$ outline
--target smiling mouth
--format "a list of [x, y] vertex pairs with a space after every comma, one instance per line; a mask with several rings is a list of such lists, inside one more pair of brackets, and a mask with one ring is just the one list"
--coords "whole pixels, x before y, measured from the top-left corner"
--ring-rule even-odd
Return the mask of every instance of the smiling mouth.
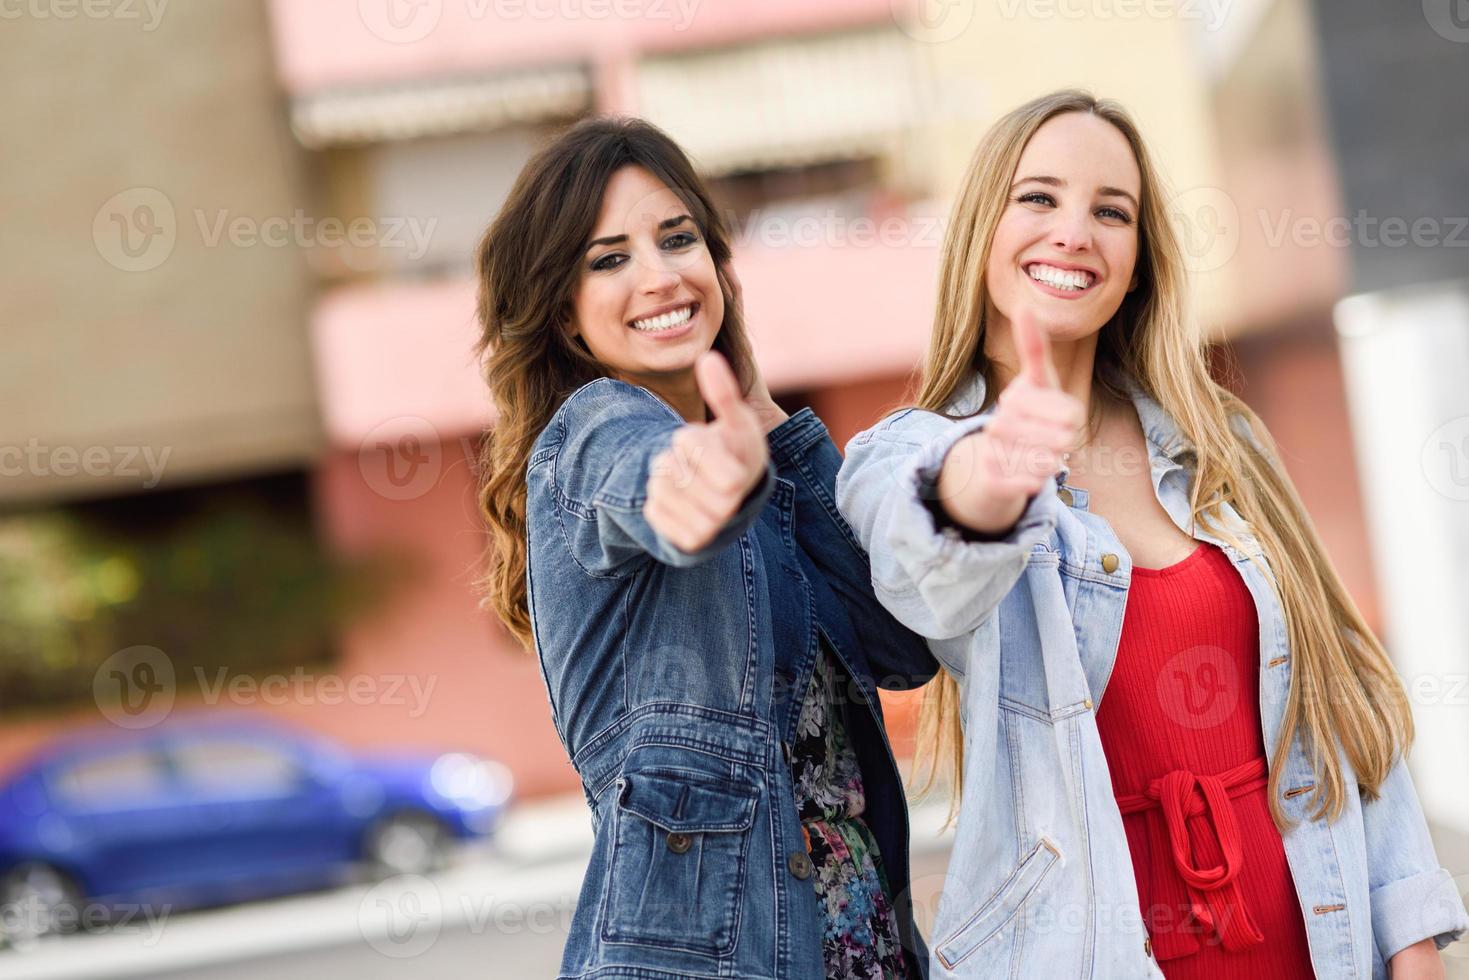
[[1042, 263], [1032, 263], [1025, 266], [1026, 273], [1032, 280], [1062, 291], [1081, 293], [1092, 287], [1098, 281], [1096, 274], [1083, 270], [1065, 270]]
[[695, 303], [690, 303], [676, 309], [654, 316], [632, 321], [628, 325], [635, 330], [648, 333], [656, 333], [675, 329], [687, 323], [698, 310], [699, 304]]

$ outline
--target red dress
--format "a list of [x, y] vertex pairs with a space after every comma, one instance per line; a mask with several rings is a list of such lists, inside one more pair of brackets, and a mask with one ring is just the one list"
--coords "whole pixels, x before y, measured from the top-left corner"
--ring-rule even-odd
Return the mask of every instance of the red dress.
[[1123, 820], [1153, 955], [1168, 980], [1309, 980], [1314, 977], [1303, 917], [1278, 830], [1269, 813], [1258, 691], [1258, 620], [1252, 596], [1227, 555], [1213, 544], [1202, 544], [1186, 559], [1162, 569], [1134, 568], [1116, 659], [1096, 719]]

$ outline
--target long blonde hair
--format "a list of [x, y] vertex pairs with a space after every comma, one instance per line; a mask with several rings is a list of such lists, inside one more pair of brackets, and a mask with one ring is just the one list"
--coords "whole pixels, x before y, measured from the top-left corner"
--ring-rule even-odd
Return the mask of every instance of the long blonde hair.
[[[1254, 411], [1210, 377], [1204, 338], [1187, 328], [1183, 258], [1167, 216], [1159, 179], [1136, 125], [1120, 105], [1073, 89], [1036, 98], [1005, 115], [985, 134], [969, 166], [951, 215], [942, 254], [938, 302], [917, 401], [921, 408], [945, 413], [977, 372], [987, 380], [985, 408], [997, 397], [993, 365], [984, 353], [986, 294], [984, 274], [993, 238], [1023, 149], [1043, 123], [1062, 113], [1089, 112], [1116, 127], [1130, 143], [1141, 175], [1137, 284], [1098, 335], [1095, 387], [1124, 398], [1106, 379], [1105, 365], [1119, 367], [1169, 414], [1192, 444], [1195, 464], [1190, 501], [1191, 517], [1238, 546], [1222, 515], [1226, 500], [1250, 527], [1273, 571], [1292, 653], [1291, 682], [1274, 757], [1281, 761], [1297, 734], [1316, 774], [1309, 817], [1336, 819], [1345, 803], [1343, 771], [1334, 745], [1338, 738], [1362, 791], [1373, 798], [1400, 753], [1406, 753], [1413, 739], [1413, 723], [1403, 684], [1330, 563], [1296, 491], [1279, 464], [1275, 445]], [[952, 779], [954, 807], [962, 792], [963, 748], [957, 683], [943, 671], [926, 688], [919, 717], [917, 775], [919, 793], [930, 791], [941, 774]], [[1284, 765], [1276, 764], [1269, 772], [1270, 808], [1279, 828], [1288, 829], [1278, 785]], [[1263, 454], [1228, 424], [1231, 415], [1243, 416]]]

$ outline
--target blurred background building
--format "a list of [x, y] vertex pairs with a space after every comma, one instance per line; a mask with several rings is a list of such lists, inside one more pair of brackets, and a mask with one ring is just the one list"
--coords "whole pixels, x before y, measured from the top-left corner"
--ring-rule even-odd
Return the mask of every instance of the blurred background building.
[[[981, 131], [1028, 97], [1075, 84], [1125, 103], [1152, 142], [1193, 271], [1198, 318], [1218, 347], [1219, 374], [1265, 418], [1341, 575], [1409, 680], [1421, 733], [1413, 769], [1451, 869], [1469, 873], [1467, 549], [1469, 542], [1469, 302], [1466, 298], [1469, 24], [1454, 0], [1387, 7], [1364, 0], [807, 0], [285, 0], [196, 3], [27, 1], [2, 12], [6, 151], [0, 165], [6, 356], [0, 360], [0, 577], [0, 772], [82, 723], [202, 711], [267, 716], [361, 750], [464, 751], [506, 763], [521, 802], [576, 792], [535, 665], [470, 592], [483, 553], [472, 459], [494, 412], [474, 362], [472, 249], [528, 155], [563, 127], [593, 112], [637, 113], [668, 129], [699, 163], [731, 219], [750, 323], [769, 386], [788, 407], [812, 405], [841, 443], [902, 401], [927, 339], [945, 211]], [[890, 701], [899, 741], [907, 740], [913, 699]]]

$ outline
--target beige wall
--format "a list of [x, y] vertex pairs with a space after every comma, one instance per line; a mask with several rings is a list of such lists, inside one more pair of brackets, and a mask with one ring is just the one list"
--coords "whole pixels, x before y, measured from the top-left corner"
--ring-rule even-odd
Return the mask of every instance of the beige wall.
[[[0, 244], [0, 295], [5, 295], [4, 354], [0, 359], [0, 502], [143, 489], [160, 479], [166, 484], [299, 464], [314, 456], [320, 441], [305, 323], [311, 285], [302, 248], [231, 243], [228, 234], [210, 246], [198, 220], [211, 229], [220, 215], [257, 225], [274, 215], [286, 220], [306, 204], [303, 158], [285, 126], [270, 60], [265, 10], [257, 3], [41, 5], [0, 26], [9, 97], [0, 100], [0, 127], [8, 135], [0, 163], [0, 210], [7, 222]], [[131, 230], [133, 256], [124, 251], [117, 220], [146, 219], [139, 205], [153, 206], [152, 234]]]

